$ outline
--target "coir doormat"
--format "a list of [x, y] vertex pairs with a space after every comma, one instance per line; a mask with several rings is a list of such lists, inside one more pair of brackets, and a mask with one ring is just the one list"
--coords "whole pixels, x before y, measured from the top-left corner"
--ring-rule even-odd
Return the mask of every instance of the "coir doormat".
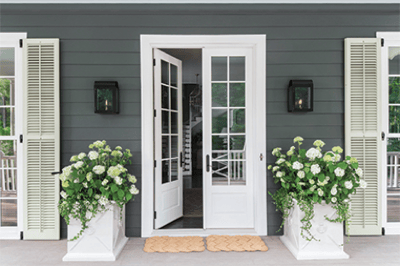
[[169, 252], [173, 253], [184, 252], [191, 252], [195, 251], [200, 252], [205, 250], [204, 242], [202, 237], [197, 236], [177, 237], [172, 237], [164, 236], [160, 237], [156, 236], [147, 239], [143, 250], [146, 252]]
[[214, 252], [217, 251], [267, 251], [268, 248], [259, 236], [241, 235], [234, 236], [222, 235], [211, 235], [206, 238], [207, 249]]

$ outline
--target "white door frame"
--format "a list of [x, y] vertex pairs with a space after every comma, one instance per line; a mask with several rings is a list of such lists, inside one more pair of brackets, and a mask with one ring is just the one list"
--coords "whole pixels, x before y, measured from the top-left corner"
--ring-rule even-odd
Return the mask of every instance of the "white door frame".
[[384, 45], [381, 51], [381, 77], [382, 99], [381, 105], [382, 110], [382, 130], [386, 135], [385, 139], [382, 144], [381, 157], [381, 162], [383, 166], [381, 175], [382, 199], [382, 227], [385, 228], [385, 234], [389, 235], [396, 234], [396, 235], [400, 234], [400, 223], [388, 223], [387, 220], [387, 160], [386, 151], [387, 153], [387, 137], [391, 135], [388, 132], [388, 116], [387, 112], [388, 104], [388, 61], [388, 46], [394, 44], [398, 45], [400, 38], [400, 32], [377, 32], [375, 37], [384, 39]]
[[[1, 46], [15, 47], [15, 95], [19, 95], [15, 103], [16, 114], [15, 115], [15, 138], [18, 144], [17, 149], [17, 162], [18, 160], [17, 169], [17, 227], [3, 228], [8, 230], [2, 230], [2, 234], [0, 235], [0, 239], [20, 239], [20, 234], [23, 230], [23, 167], [24, 164], [23, 159], [23, 143], [19, 143], [19, 137], [23, 132], [23, 95], [22, 91], [23, 85], [23, 67], [22, 48], [19, 47], [19, 39], [27, 39], [27, 33], [0, 33], [1, 39], [0, 37]], [[0, 140], [5, 138], [0, 136]]]
[[[177, 236], [188, 235], [197, 235], [204, 236], [212, 234], [244, 234], [267, 235], [267, 195], [266, 148], [266, 112], [265, 108], [266, 104], [266, 35], [141, 35], [141, 103], [142, 165], [141, 208], [142, 206], [141, 233], [141, 237], [149, 237], [157, 235], [173, 235]], [[257, 96], [254, 105], [255, 110], [265, 110], [258, 113], [261, 123], [258, 123], [258, 128], [264, 130], [256, 130], [256, 136], [259, 141], [257, 147], [255, 147], [255, 154], [260, 155], [266, 159], [262, 160], [254, 160], [254, 171], [256, 174], [254, 180], [254, 191], [255, 229], [188, 229], [166, 230], [161, 229], [155, 230], [153, 226], [154, 212], [154, 145], [153, 133], [154, 131], [153, 119], [154, 115], [153, 98], [153, 48], [161, 48], [200, 49], [205, 48], [222, 46], [220, 45], [234, 47], [251, 47], [253, 50], [254, 88], [256, 88]]]

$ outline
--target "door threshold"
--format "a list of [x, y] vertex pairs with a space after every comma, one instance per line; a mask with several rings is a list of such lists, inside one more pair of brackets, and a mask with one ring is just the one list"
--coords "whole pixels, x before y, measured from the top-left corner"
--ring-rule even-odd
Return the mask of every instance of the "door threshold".
[[254, 228], [236, 229], [235, 228], [231, 229], [207, 229], [184, 228], [180, 229], [163, 229], [153, 230], [151, 236], [201, 236], [203, 237], [211, 235], [258, 235], [255, 229]]

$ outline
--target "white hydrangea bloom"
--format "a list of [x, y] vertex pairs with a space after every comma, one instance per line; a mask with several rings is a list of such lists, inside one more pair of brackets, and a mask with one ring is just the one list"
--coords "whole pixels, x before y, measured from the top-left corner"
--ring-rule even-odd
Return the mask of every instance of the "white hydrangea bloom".
[[297, 176], [301, 179], [305, 177], [305, 172], [303, 171], [298, 171]]
[[136, 185], [132, 185], [129, 190], [130, 193], [134, 195], [136, 195], [140, 192], [139, 191], [135, 186]]
[[107, 145], [105, 149], [104, 150], [104, 151], [109, 152], [111, 152], [111, 150], [110, 146]]
[[99, 156], [98, 152], [96, 151], [90, 151], [88, 154], [89, 159], [92, 160], [96, 160]]
[[363, 170], [361, 168], [357, 168], [356, 170], [356, 174], [360, 177], [364, 176], [363, 175]]
[[64, 191], [61, 191], [60, 194], [62, 197], [63, 198], [65, 199], [68, 198], [69, 195]]
[[109, 183], [108, 179], [104, 179], [101, 184], [104, 186], [107, 185], [108, 181]]
[[337, 202], [337, 198], [336, 197], [332, 197], [331, 201], [332, 203], [336, 203]]
[[315, 184], [315, 181], [312, 179], [310, 179], [309, 182], [311, 185]]
[[100, 195], [99, 194], [95, 194], [94, 198], [97, 200], [100, 199]]
[[101, 148], [106, 144], [99, 140], [93, 143], [93, 145], [97, 148]]
[[306, 153], [306, 157], [310, 159], [312, 161], [316, 159], [314, 158], [321, 158], [322, 156], [321, 152], [318, 150], [314, 148], [310, 148]]
[[120, 175], [121, 171], [120, 170], [117, 166], [112, 166], [108, 169], [107, 173], [110, 177], [114, 178]]
[[341, 153], [343, 152], [343, 150], [340, 146], [336, 146], [332, 148], [332, 151], [336, 153], [336, 152]]
[[285, 159], [281, 158], [275, 162], [277, 163], [275, 164], [280, 164], [286, 161]]
[[272, 169], [273, 172], [277, 171], [280, 167], [278, 166], [274, 166]]
[[70, 158], [70, 162], [75, 162], [79, 160], [78, 156], [74, 155]]
[[119, 164], [116, 166], [122, 173], [124, 173], [128, 170], [126, 168]]
[[313, 145], [318, 147], [322, 147], [326, 144], [324, 142], [320, 140], [315, 140], [317, 141], [314, 141]]
[[79, 183], [79, 178], [76, 178], [74, 181], [74, 183]]
[[88, 184], [85, 182], [83, 182], [82, 185], [86, 188], [88, 188]]
[[279, 171], [276, 173], [276, 177], [281, 178], [283, 176], [283, 172]]
[[344, 170], [339, 167], [337, 167], [334, 172], [336, 176], [341, 177], [343, 177], [345, 173], [345, 170]]
[[281, 148], [277, 147], [278, 148], [274, 148], [272, 152], [272, 155], [276, 156], [281, 150]]
[[93, 167], [93, 172], [98, 175], [100, 175], [104, 173], [105, 171], [105, 167], [101, 165], [96, 165], [98, 166]]
[[301, 169], [305, 166], [303, 164], [297, 161], [295, 162], [294, 162], [292, 167], [294, 168], [292, 169], [299, 170]]
[[365, 189], [367, 186], [367, 182], [363, 181], [365, 180], [360, 180], [360, 188]]
[[123, 179], [121, 177], [117, 176], [118, 177], [114, 177], [116, 178], [114, 179], [116, 184], [118, 185], [122, 185], [122, 183]]
[[328, 153], [324, 155], [323, 159], [325, 162], [329, 162], [332, 161], [332, 155], [329, 153]]
[[122, 147], [121, 146], [117, 146], [116, 145], [115, 150], [122, 150]]
[[115, 157], [122, 157], [122, 155], [123, 155], [121, 151], [115, 150], [113, 151], [112, 151], [111, 155]]
[[352, 189], [353, 185], [352, 181], [346, 181], [344, 184], [347, 189]]
[[319, 165], [317, 164], [313, 164], [311, 167], [310, 171], [315, 175], [319, 173], [320, 173], [321, 169]]
[[332, 157], [332, 161], [335, 162], [339, 162], [341, 158], [341, 155], [340, 154], [336, 154]]
[[291, 150], [290, 149], [287, 153], [287, 156], [292, 156], [294, 152]]
[[312, 192], [315, 190], [316, 186], [317, 185], [313, 185], [310, 189], [311, 193]]
[[81, 161], [79, 161], [74, 164], [72, 165], [77, 169], [81, 168], [81, 167], [85, 164]]
[[304, 140], [302, 137], [298, 136], [294, 138], [294, 143], [299, 142], [299, 143]]
[[78, 159], [82, 160], [82, 159], [86, 157], [86, 154], [83, 152], [82, 152], [78, 155]]
[[334, 187], [332, 187], [331, 191], [331, 195], [333, 195], [333, 196], [337, 194], [337, 190], [335, 185]]
[[104, 205], [103, 206], [108, 204], [109, 202], [109, 200], [104, 196], [102, 196], [98, 201], [100, 205]]
[[87, 211], [86, 214], [85, 218], [89, 220], [90, 219], [91, 219], [93, 214], [91, 213], [93, 212]]
[[320, 189], [318, 189], [318, 195], [322, 197], [324, 194], [324, 192]]
[[134, 183], [138, 182], [137, 181], [136, 177], [133, 175], [128, 174], [127, 176], [129, 181], [129, 182]]
[[90, 173], [87, 173], [86, 178], [89, 183], [93, 177], [93, 173], [92, 172], [88, 172]]

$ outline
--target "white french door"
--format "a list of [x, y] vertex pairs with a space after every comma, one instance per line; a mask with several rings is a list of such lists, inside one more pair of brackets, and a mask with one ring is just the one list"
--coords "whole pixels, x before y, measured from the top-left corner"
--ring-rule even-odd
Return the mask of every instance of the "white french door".
[[20, 233], [22, 230], [22, 178], [22, 145], [19, 138], [22, 133], [22, 52], [22, 48], [19, 47], [19, 40], [26, 37], [26, 33], [0, 33], [0, 181], [0, 239], [20, 239]]
[[383, 134], [385, 134], [383, 149], [384, 161], [383, 177], [384, 179], [383, 192], [383, 224], [386, 234], [400, 234], [400, 33], [390, 33], [384, 37], [384, 45], [382, 48], [382, 73], [383, 117]]
[[205, 228], [254, 228], [254, 209], [253, 168], [249, 164], [256, 158], [252, 157], [254, 145], [252, 135], [253, 123], [256, 119], [251, 117], [257, 114], [251, 112], [253, 87], [252, 64], [252, 48], [222, 48], [207, 48], [203, 49], [203, 168], [205, 195]]
[[158, 49], [154, 49], [154, 57], [155, 61], [154, 72], [154, 99], [155, 117], [154, 119], [155, 161], [155, 229], [158, 229], [182, 216], [183, 214], [183, 207], [182, 207], [183, 195], [182, 187], [183, 183], [181, 162], [182, 158], [182, 62]]

